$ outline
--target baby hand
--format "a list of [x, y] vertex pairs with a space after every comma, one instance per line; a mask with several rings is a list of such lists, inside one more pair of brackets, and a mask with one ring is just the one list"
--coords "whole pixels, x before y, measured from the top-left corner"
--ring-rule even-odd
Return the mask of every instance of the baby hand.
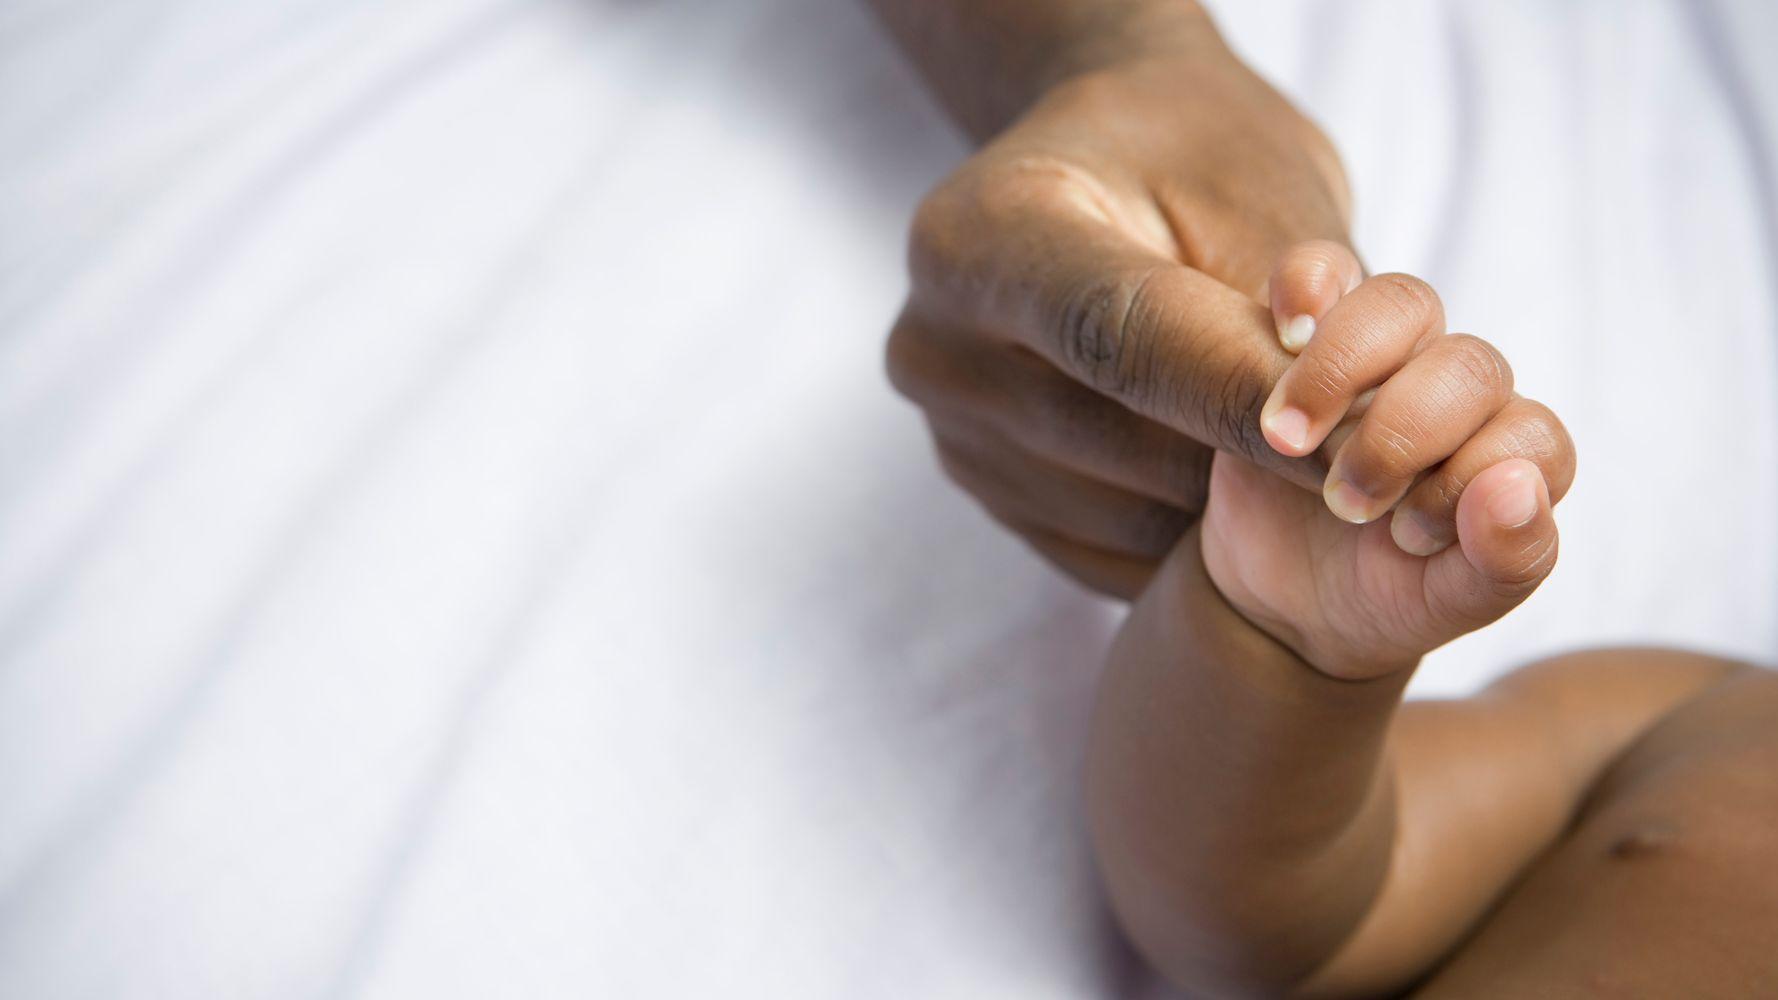
[[1341, 246], [1318, 241], [1291, 249], [1271, 278], [1273, 305], [1287, 349], [1301, 351], [1262, 410], [1261, 425], [1272, 448], [1289, 456], [1329, 454], [1330, 468], [1320, 500], [1226, 452], [1216, 456], [1201, 534], [1202, 555], [1213, 582], [1238, 611], [1326, 673], [1356, 680], [1411, 666], [1424, 652], [1501, 617], [1529, 595], [1554, 566], [1558, 540], [1550, 506], [1571, 484], [1574, 466], [1573, 442], [1548, 408], [1513, 394], [1511, 369], [1493, 346], [1473, 336], [1445, 334], [1440, 300], [1423, 281], [1398, 274], [1362, 280], [1358, 262]]

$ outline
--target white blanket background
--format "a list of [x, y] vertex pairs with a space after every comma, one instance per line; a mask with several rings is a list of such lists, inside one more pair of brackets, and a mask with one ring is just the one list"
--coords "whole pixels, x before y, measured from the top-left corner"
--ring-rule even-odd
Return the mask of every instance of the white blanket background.
[[[965, 151], [855, 2], [570, 0], [11, 0], [0, 7], [0, 997], [1106, 997], [1146, 989], [1099, 903], [1079, 819], [1077, 763], [1092, 677], [1117, 611], [1066, 586], [940, 478], [916, 415], [882, 379], [879, 342], [902, 292], [901, 242], [910, 207]], [[1324, 122], [1349, 160], [1367, 262], [1426, 275], [1443, 291], [1454, 326], [1492, 337], [1576, 434], [1581, 477], [1563, 509], [1564, 563], [1540, 595], [1502, 624], [1431, 657], [1418, 690], [1461, 693], [1527, 657], [1580, 644], [1669, 640], [1771, 660], [1778, 652], [1778, 107], [1778, 8], [1761, 2], [1327, 2], [1229, 4], [1222, 18], [1237, 45]]]

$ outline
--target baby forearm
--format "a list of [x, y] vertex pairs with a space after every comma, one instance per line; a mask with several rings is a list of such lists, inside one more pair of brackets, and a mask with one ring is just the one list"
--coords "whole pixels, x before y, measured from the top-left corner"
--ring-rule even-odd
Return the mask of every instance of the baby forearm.
[[1223, 600], [1204, 571], [1195, 530], [1182, 544], [1135, 608], [1112, 651], [1094, 720], [1089, 766], [1089, 797], [1097, 851], [1116, 907], [1136, 942], [1162, 971], [1183, 985], [1279, 988], [1306, 980], [1350, 936], [1376, 896], [1388, 866], [1395, 821], [1394, 793], [1384, 760], [1388, 732], [1408, 671], [1360, 682], [1332, 680], [1254, 626]]

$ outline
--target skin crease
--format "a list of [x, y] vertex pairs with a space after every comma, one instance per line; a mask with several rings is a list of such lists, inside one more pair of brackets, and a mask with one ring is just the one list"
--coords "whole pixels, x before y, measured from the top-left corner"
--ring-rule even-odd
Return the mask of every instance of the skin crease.
[[[882, 0], [875, 5], [959, 119], [985, 145], [926, 198], [913, 221], [909, 252], [911, 292], [888, 340], [890, 381], [924, 410], [943, 468], [993, 515], [1074, 579], [1110, 595], [1133, 598], [1202, 509], [1211, 456], [1217, 448], [1239, 454], [1308, 488], [1324, 488], [1340, 423], [1363, 412], [1316, 413], [1315, 444], [1290, 450], [1268, 440], [1259, 417], [1294, 351], [1319, 349], [1278, 335], [1331, 322], [1374, 326], [1399, 309], [1424, 317], [1426, 335], [1444, 332], [1436, 295], [1407, 275], [1385, 276], [1328, 316], [1364, 273], [1347, 243], [1348, 193], [1338, 157], [1318, 130], [1229, 52], [1200, 8], [1187, 3]], [[1488, 457], [1476, 452], [1409, 497], [1399, 540], [1417, 549], [1450, 543], [1456, 495]], [[1555, 460], [1563, 448], [1558, 420], [1528, 402], [1509, 415], [1533, 461]], [[1272, 285], [1269, 271], [1286, 249], [1315, 236], [1288, 283]], [[1361, 464], [1341, 472], [1388, 474]], [[1560, 490], [1563, 470], [1546, 469]]]
[[[1402, 705], [1400, 696], [1422, 653], [1501, 617], [1532, 593], [1556, 564], [1555, 500], [1575, 469], [1571, 445], [1555, 421], [1554, 444], [1517, 433], [1510, 367], [1485, 341], [1443, 333], [1433, 299], [1377, 323], [1365, 308], [1382, 277], [1357, 283], [1336, 302], [1267, 405], [1311, 411], [1309, 449], [1364, 395], [1370, 401], [1336, 446], [1330, 481], [1357, 481], [1382, 500], [1352, 515], [1231, 453], [1215, 457], [1204, 516], [1170, 555], [1117, 638], [1101, 685], [1089, 751], [1088, 798], [1096, 848], [1112, 903], [1135, 944], [1165, 977], [1196, 995], [1390, 996], [1420, 984], [1424, 996], [1747, 996], [1778, 983], [1778, 871], [1778, 675], [1725, 661], [1666, 650], [1605, 650], [1556, 658], [1519, 671], [1472, 700]], [[1408, 552], [1379, 510], [1477, 454], [1488, 462], [1457, 490], [1454, 543]], [[1287, 252], [1271, 281], [1286, 286], [1327, 248], [1312, 244]], [[1341, 374], [1320, 369], [1331, 358], [1345, 359]]]
[[1133, 942], [1161, 974], [1195, 996], [1749, 996], [1773, 993], [1778, 973], [1778, 677], [1761, 669], [1676, 650], [1595, 650], [1533, 663], [1465, 701], [1401, 703], [1401, 692], [1423, 652], [1510, 611], [1555, 564], [1553, 508], [1575, 475], [1573, 444], [1549, 408], [1516, 394], [1507, 362], [1481, 339], [1447, 333], [1437, 295], [1407, 275], [1366, 276], [1349, 245], [1347, 188], [1336, 154], [1317, 130], [1229, 52], [1200, 8], [1183, 0], [873, 0], [873, 7], [980, 150], [924, 201], [910, 235], [911, 294], [888, 342], [890, 379], [924, 412], [945, 469], [998, 519], [1080, 582], [1136, 601], [1102, 677], [1088, 754], [1087, 803], [1108, 898]]
[[927, 197], [913, 221], [909, 252], [912, 288], [888, 343], [888, 367], [893, 385], [923, 409], [945, 468], [994, 515], [1075, 579], [1106, 593], [1132, 598], [1201, 510], [1213, 446], [1236, 450], [1313, 488], [1323, 477], [1325, 458], [1289, 459], [1267, 448], [1253, 419], [1289, 359], [1274, 333], [1262, 285], [1279, 252], [1308, 237], [1346, 240], [1348, 194], [1337, 156], [1318, 130], [1228, 51], [1203, 11], [1188, 2], [876, 0], [874, 7], [960, 125], [983, 146]]

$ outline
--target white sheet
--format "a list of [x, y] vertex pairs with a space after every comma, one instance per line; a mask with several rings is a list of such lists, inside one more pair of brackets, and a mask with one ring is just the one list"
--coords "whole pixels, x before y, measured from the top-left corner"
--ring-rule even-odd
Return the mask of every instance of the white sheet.
[[[529, 996], [1096, 997], [1143, 988], [1099, 905], [1078, 818], [1076, 764], [1091, 676], [1116, 613], [1061, 583], [940, 480], [915, 417], [883, 384], [878, 341], [900, 295], [900, 236], [911, 204], [963, 151], [855, 5], [803, 0], [714, 5], [538, 0], [134, 4], [16, 0], [0, 9], [0, 996], [27, 997]], [[1420, 690], [1464, 691], [1524, 656], [1581, 643], [1668, 639], [1770, 659], [1778, 649], [1778, 351], [1778, 69], [1760, 58], [1778, 23], [1769, 4], [1266, 3], [1224, 14], [1236, 42], [1329, 124], [1357, 180], [1361, 245], [1373, 267], [1414, 269], [1439, 284], [1454, 322], [1503, 343], [1526, 391], [1552, 402], [1579, 439], [1582, 477], [1563, 510], [1564, 566], [1534, 601], [1502, 625], [1433, 656]]]

